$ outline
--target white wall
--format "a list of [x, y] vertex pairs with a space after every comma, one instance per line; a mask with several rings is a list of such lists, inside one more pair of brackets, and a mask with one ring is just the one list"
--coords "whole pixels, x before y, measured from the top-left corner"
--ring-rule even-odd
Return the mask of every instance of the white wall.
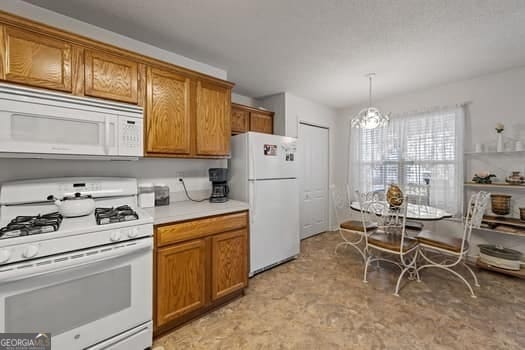
[[209, 192], [211, 186], [208, 177], [208, 168], [215, 167], [227, 167], [227, 160], [189, 159], [161, 159], [145, 158], [134, 161], [57, 160], [41, 159], [0, 159], [0, 184], [6, 181], [40, 178], [71, 176], [102, 176], [133, 177], [138, 178], [140, 182], [147, 182], [155, 184], [165, 184], [169, 186], [171, 192], [181, 192], [183, 189], [177, 178], [180, 176], [184, 177], [188, 190], [194, 193]]
[[0, 9], [14, 14], [81, 35], [123, 48], [171, 63], [207, 74], [222, 79], [227, 79], [227, 71], [183, 56], [130, 38], [92, 25], [57, 13], [19, 0], [0, 0]]
[[[334, 171], [336, 142], [337, 124], [338, 116], [336, 110], [289, 93], [285, 92], [263, 98], [259, 100], [262, 106], [275, 112], [274, 121], [274, 129], [276, 134], [292, 137], [298, 137], [298, 127], [300, 122], [304, 122], [329, 128], [329, 179], [330, 185], [334, 180]], [[330, 212], [330, 228], [333, 229], [335, 224], [331, 202], [329, 200]]]
[[[500, 122], [505, 124], [506, 148], [512, 149], [516, 140], [521, 140], [525, 143], [525, 119], [524, 115], [525, 105], [524, 93], [525, 89], [525, 68], [520, 68], [449, 84], [403, 95], [391, 97], [374, 102], [383, 112], [402, 113], [427, 109], [438, 106], [450, 106], [467, 102], [466, 111], [466, 125], [464, 139], [465, 151], [473, 151], [475, 143], [482, 143], [487, 145], [489, 150], [495, 150], [496, 140], [495, 123]], [[469, 181], [475, 172], [483, 170], [488, 170], [495, 173], [498, 177], [497, 181], [502, 181], [513, 170], [525, 171], [525, 154], [511, 156], [507, 155], [499, 155], [495, 156], [483, 155], [465, 158], [465, 180]], [[344, 146], [339, 149], [336, 157], [342, 161], [336, 163], [337, 183], [341, 185], [347, 182], [347, 166], [348, 154], [347, 150], [349, 119], [364, 106], [356, 106], [339, 111], [340, 145]], [[507, 247], [518, 249], [525, 252], [525, 238], [499, 234], [478, 232], [473, 243], [485, 242], [500, 243]], [[513, 190], [513, 215], [518, 216], [518, 208], [525, 205], [525, 191]], [[457, 230], [458, 227], [448, 225], [444, 230]]]
[[257, 107], [258, 105], [258, 101], [254, 98], [247, 96], [235, 93], [232, 93], [232, 102], [244, 105], [253, 107]]
[[268, 96], [258, 99], [258, 104], [263, 107], [274, 112], [274, 121], [273, 119], [274, 134], [284, 136], [286, 136], [286, 132], [285, 127], [286, 124], [285, 93], [280, 93], [274, 95]]

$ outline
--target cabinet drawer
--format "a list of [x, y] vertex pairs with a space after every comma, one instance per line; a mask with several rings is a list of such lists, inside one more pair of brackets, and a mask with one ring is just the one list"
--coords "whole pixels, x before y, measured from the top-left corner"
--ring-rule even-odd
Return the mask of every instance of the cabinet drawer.
[[241, 213], [236, 213], [212, 217], [200, 219], [169, 225], [158, 227], [156, 230], [156, 242], [158, 247], [164, 246], [172, 243], [179, 242], [191, 239], [203, 237], [219, 233], [243, 228], [248, 226], [248, 216], [247, 212], [239, 212]]

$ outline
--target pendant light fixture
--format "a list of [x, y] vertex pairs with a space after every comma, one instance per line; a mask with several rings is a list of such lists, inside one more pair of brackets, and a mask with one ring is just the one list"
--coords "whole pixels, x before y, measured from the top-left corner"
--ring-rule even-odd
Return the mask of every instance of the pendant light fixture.
[[373, 129], [379, 127], [384, 127], [388, 125], [390, 118], [389, 114], [385, 115], [381, 113], [378, 109], [372, 106], [372, 80], [376, 73], [370, 73], [365, 76], [369, 78], [369, 106], [361, 110], [351, 121], [351, 126], [355, 128]]

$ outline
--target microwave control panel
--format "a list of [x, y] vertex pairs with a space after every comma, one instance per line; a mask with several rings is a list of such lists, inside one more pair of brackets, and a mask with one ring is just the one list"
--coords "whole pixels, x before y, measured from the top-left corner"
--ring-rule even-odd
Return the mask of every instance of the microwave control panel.
[[143, 156], [143, 123], [142, 119], [119, 117], [119, 155], [128, 156]]

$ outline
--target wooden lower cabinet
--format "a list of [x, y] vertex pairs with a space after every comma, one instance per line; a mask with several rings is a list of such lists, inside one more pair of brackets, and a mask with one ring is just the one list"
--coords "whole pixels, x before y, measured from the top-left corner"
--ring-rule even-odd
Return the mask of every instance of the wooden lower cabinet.
[[[154, 308], [154, 332], [156, 336], [166, 332], [219, 306], [243, 294], [244, 288], [248, 287], [249, 257], [249, 244], [248, 212], [244, 211], [231, 214], [227, 214], [159, 226], [155, 227]], [[183, 231], [189, 233], [182, 235], [177, 233]]]
[[201, 307], [206, 304], [206, 249], [205, 240], [199, 239], [159, 249], [157, 253], [157, 325], [161, 326], [167, 323]]
[[226, 295], [246, 287], [248, 283], [247, 267], [248, 263], [247, 244], [247, 229], [220, 234], [212, 237], [212, 287], [212, 300], [216, 300]]

